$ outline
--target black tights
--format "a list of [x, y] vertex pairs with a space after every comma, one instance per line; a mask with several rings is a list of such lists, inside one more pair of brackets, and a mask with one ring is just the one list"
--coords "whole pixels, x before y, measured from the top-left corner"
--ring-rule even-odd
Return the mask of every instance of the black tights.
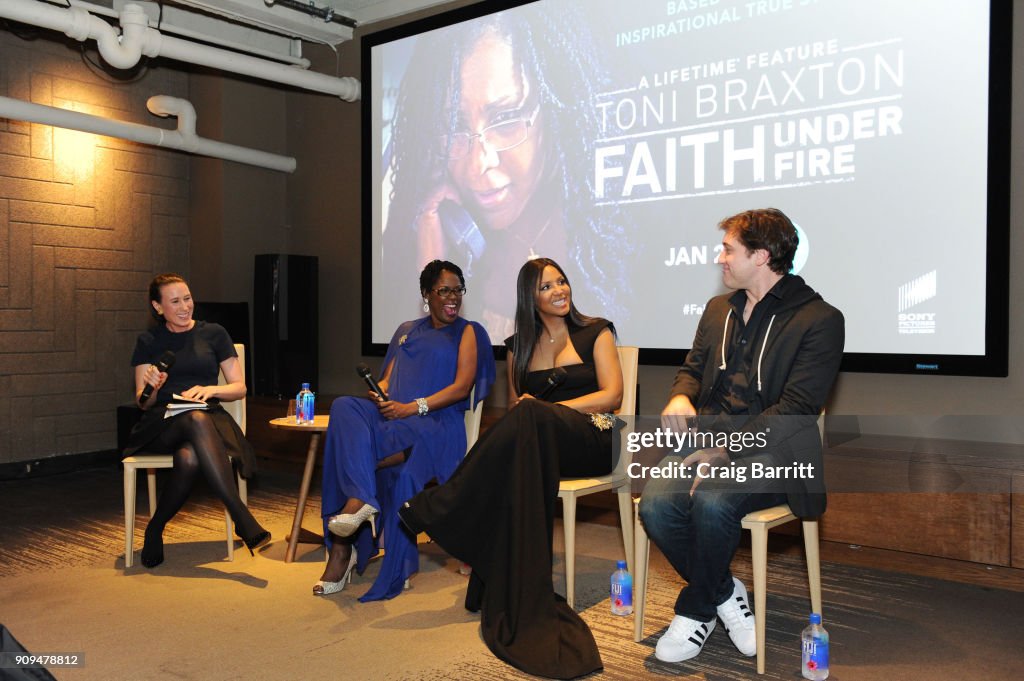
[[155, 539], [161, 535], [165, 526], [181, 508], [193, 488], [197, 476], [201, 470], [212, 489], [224, 504], [236, 526], [236, 533], [243, 538], [251, 538], [264, 530], [239, 497], [234, 478], [234, 471], [221, 438], [208, 414], [195, 410], [173, 417], [172, 422], [154, 441], [154, 448], [162, 451], [173, 450], [174, 466], [159, 498], [155, 512], [147, 527], [146, 534]]

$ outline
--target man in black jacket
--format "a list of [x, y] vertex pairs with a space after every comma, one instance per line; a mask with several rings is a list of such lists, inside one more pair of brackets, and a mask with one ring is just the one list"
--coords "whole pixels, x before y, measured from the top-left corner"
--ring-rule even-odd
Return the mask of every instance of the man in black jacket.
[[639, 511], [647, 532], [687, 583], [675, 603], [675, 616], [656, 647], [656, 658], [674, 663], [697, 656], [720, 617], [736, 647], [746, 656], [756, 655], [754, 624], [743, 583], [732, 577], [729, 566], [740, 541], [740, 518], [752, 511], [787, 502], [799, 517], [818, 517], [825, 508], [820, 434], [815, 424], [838, 372], [844, 345], [844, 317], [790, 271], [798, 243], [797, 231], [787, 216], [774, 208], [746, 211], [721, 221], [723, 251], [718, 258], [725, 286], [736, 291], [710, 299], [701, 318], [692, 347], [674, 382], [669, 402], [662, 413], [662, 428], [692, 435], [717, 435], [716, 446], [663, 461], [682, 473], [676, 477], [649, 480], [644, 490]]

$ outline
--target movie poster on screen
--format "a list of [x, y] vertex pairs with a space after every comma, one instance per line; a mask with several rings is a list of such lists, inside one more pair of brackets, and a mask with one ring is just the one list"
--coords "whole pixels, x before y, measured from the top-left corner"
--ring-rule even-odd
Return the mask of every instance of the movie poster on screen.
[[[527, 257], [552, 257], [566, 269], [579, 310], [616, 321], [621, 343], [656, 348], [688, 348], [707, 299], [725, 291], [715, 260], [721, 248], [720, 219], [749, 208], [779, 207], [795, 221], [802, 242], [793, 269], [847, 315], [847, 351], [976, 354], [984, 351], [984, 281], [987, 178], [983, 172], [964, 174], [962, 168], [984, 168], [987, 145], [988, 14], [969, 3], [829, 0], [695, 0], [634, 2], [546, 0], [379, 46], [373, 51], [374, 174], [375, 277], [395, 289], [395, 304], [374, 314], [374, 340], [386, 343], [397, 324], [418, 314], [416, 274], [433, 257], [452, 260], [467, 272], [463, 316], [483, 322], [497, 344], [513, 331], [516, 273]], [[961, 238], [967, 224], [976, 236]]]

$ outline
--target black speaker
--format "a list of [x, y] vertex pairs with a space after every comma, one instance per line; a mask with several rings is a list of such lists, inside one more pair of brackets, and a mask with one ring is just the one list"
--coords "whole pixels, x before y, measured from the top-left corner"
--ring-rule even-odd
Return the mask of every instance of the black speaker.
[[247, 351], [244, 369], [248, 389], [250, 394], [254, 394], [254, 385], [252, 365], [252, 356], [249, 325], [249, 313], [248, 302], [226, 302], [200, 301], [195, 303], [194, 318], [223, 326], [231, 338], [232, 342], [244, 345]]
[[256, 395], [280, 398], [297, 394], [303, 382], [309, 382], [313, 391], [318, 393], [318, 257], [277, 254], [255, 255], [254, 286], [254, 326], [253, 353]]

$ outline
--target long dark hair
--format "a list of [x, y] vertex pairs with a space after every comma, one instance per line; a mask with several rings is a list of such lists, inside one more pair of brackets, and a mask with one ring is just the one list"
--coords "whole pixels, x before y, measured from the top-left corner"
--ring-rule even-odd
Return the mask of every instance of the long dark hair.
[[624, 320], [629, 311], [615, 300], [628, 298], [628, 281], [624, 257], [633, 250], [624, 230], [625, 221], [616, 205], [594, 206], [595, 182], [593, 171], [571, 176], [566, 169], [591, 169], [601, 125], [595, 98], [610, 87], [600, 54], [582, 16], [585, 10], [574, 3], [560, 3], [558, 7], [534, 5], [433, 31], [420, 38], [403, 78], [395, 107], [391, 163], [392, 187], [387, 230], [407, 229], [415, 223], [420, 207], [447, 172], [446, 162], [438, 150], [438, 138], [457, 127], [460, 96], [459, 83], [463, 61], [481, 36], [494, 32], [512, 46], [515, 61], [536, 91], [543, 111], [550, 178], [562, 200], [562, 219], [566, 232], [568, 253], [585, 289], [601, 301], [608, 315]]
[[[571, 289], [571, 284], [561, 266], [550, 258], [537, 258], [528, 261], [521, 267], [517, 280], [517, 300], [515, 316], [515, 332], [513, 338], [512, 350], [514, 354], [513, 373], [514, 387], [517, 393], [521, 393], [527, 377], [529, 364], [543, 328], [536, 304], [538, 284], [546, 267], [551, 266], [557, 269]], [[567, 326], [584, 327], [595, 323], [599, 319], [579, 313], [570, 295], [570, 303]]]

